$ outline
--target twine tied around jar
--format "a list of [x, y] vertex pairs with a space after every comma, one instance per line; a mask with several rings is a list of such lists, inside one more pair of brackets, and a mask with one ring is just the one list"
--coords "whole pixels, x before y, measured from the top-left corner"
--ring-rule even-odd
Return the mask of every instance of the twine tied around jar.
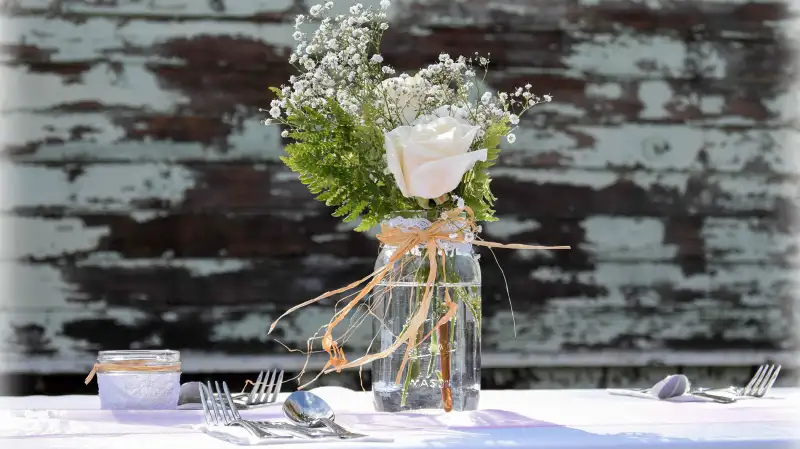
[[153, 372], [175, 372], [180, 371], [181, 367], [180, 362], [168, 365], [152, 365], [153, 360], [121, 360], [112, 362], [95, 363], [92, 369], [85, 380], [85, 384], [88, 385], [97, 373], [120, 371]]

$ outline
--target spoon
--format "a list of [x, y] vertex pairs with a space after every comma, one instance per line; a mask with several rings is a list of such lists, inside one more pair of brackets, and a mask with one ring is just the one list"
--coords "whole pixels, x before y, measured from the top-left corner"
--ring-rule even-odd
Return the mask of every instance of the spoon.
[[336, 434], [339, 438], [343, 439], [364, 437], [364, 435], [348, 431], [334, 422], [335, 416], [331, 407], [320, 397], [312, 393], [305, 391], [296, 391], [288, 396], [283, 405], [283, 413], [289, 420], [301, 426], [313, 428], [326, 427]]
[[668, 376], [650, 389], [650, 393], [661, 399], [667, 399], [683, 395], [689, 392], [691, 388], [691, 384], [689, 380], [685, 375], [678, 374]]
[[674, 374], [665, 378], [649, 389], [641, 389], [637, 391], [648, 393], [658, 398], [663, 400], [681, 396], [685, 394], [689, 394], [710, 399], [716, 402], [727, 403], [731, 403], [736, 402], [736, 399], [720, 395], [712, 394], [710, 389], [692, 389], [691, 383], [685, 375], [679, 374]]

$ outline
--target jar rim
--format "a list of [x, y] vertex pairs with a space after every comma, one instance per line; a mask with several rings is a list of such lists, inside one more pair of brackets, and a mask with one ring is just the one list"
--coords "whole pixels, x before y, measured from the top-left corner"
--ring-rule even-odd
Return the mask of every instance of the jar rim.
[[414, 209], [416, 210], [411, 210], [393, 211], [390, 215], [390, 217], [385, 220], [383, 220], [384, 222], [393, 218], [399, 217], [404, 218], [424, 218], [428, 219], [433, 218], [435, 211], [432, 209]]
[[99, 351], [97, 358], [98, 362], [104, 362], [127, 361], [138, 360], [151, 362], [155, 364], [164, 363], [175, 363], [180, 361], [180, 352], [175, 350], [108, 350], [104, 351]]

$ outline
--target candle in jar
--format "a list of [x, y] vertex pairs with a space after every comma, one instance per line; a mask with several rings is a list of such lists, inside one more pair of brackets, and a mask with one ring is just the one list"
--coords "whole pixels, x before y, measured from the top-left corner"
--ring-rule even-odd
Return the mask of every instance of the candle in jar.
[[127, 350], [123, 351], [100, 351], [94, 368], [87, 380], [87, 384], [93, 375], [96, 371], [100, 400], [102, 409], [111, 410], [168, 410], [177, 408], [180, 390], [180, 352], [171, 350]]

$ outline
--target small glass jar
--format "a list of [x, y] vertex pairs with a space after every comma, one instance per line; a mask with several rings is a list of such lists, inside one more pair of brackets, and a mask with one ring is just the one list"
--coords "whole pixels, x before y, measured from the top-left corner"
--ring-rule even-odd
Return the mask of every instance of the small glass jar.
[[99, 351], [96, 366], [95, 364], [101, 408], [107, 410], [168, 410], [177, 408], [180, 390], [181, 363], [179, 351], [167, 350], [123, 350], [121, 351]]

